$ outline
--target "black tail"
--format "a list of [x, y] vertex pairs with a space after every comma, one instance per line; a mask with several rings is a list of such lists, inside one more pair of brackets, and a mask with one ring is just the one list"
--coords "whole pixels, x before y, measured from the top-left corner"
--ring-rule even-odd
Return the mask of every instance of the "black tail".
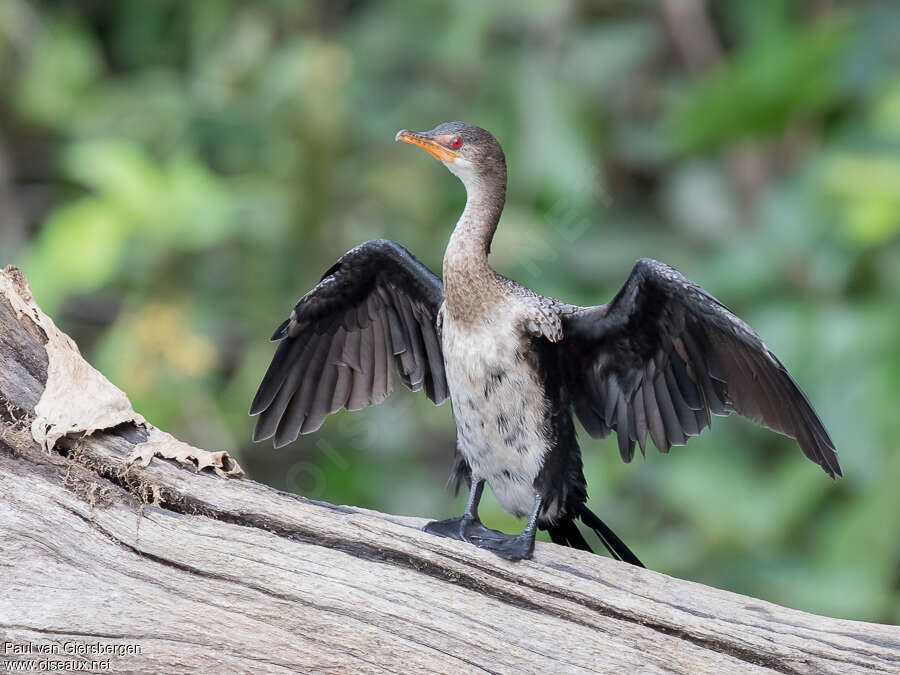
[[[645, 567], [638, 558], [604, 522], [586, 507], [582, 506], [580, 517], [583, 522], [594, 531], [613, 558], [641, 567]], [[552, 541], [557, 544], [591, 552], [591, 549], [576, 525], [574, 518], [568, 518], [546, 528]]]

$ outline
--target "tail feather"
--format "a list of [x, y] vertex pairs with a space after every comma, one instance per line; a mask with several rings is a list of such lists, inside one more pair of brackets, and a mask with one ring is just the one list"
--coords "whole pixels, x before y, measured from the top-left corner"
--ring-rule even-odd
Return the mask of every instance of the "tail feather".
[[641, 567], [646, 567], [617, 535], [597, 516], [584, 505], [580, 514], [582, 522], [583, 522], [594, 531], [601, 540], [604, 545], [616, 559]]
[[553, 543], [564, 547], [569, 545], [568, 540], [562, 530], [558, 525], [553, 525], [548, 527], [547, 526], [547, 531]]
[[592, 550], [575, 523], [575, 518], [580, 517], [585, 524], [593, 530], [614, 559], [626, 562], [641, 567], [645, 567], [637, 557], [603, 521], [587, 508], [583, 506], [578, 516], [567, 518], [547, 527], [547, 530], [552, 541], [557, 544], [591, 552]]
[[574, 520], [568, 520], [565, 526], [566, 528], [566, 537], [568, 541], [568, 545], [579, 550], [584, 550], [589, 552], [593, 552], [591, 548], [578, 528]]

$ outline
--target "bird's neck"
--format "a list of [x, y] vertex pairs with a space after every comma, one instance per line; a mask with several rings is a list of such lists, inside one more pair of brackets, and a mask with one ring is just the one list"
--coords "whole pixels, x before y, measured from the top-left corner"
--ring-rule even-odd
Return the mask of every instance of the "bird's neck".
[[455, 318], [461, 320], [471, 319], [488, 309], [497, 298], [496, 287], [497, 283], [496, 277], [488, 262], [491, 243], [505, 203], [506, 187], [506, 174], [495, 178], [482, 180], [473, 185], [467, 185], [467, 200], [465, 208], [449, 240], [443, 263], [443, 272], [445, 291], [445, 306]]

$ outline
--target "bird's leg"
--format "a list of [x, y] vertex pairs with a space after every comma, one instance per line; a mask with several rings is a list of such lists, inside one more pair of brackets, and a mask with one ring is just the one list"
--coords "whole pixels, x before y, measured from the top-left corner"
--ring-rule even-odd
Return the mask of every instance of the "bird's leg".
[[425, 526], [424, 531], [436, 535], [464, 541], [472, 541], [471, 537], [478, 536], [486, 537], [491, 536], [506, 536], [499, 532], [485, 527], [480, 521], [478, 514], [478, 509], [484, 486], [484, 480], [478, 480], [472, 479], [467, 504], [462, 517], [430, 522]]
[[465, 532], [468, 523], [480, 523], [477, 512], [484, 486], [484, 481], [472, 479], [466, 507], [462, 517], [430, 522], [425, 526], [424, 531], [440, 536], [466, 541]]
[[473, 480], [471, 485], [466, 507], [463, 515], [463, 519], [478, 520], [478, 508], [483, 493], [484, 483], [483, 479]]
[[467, 540], [481, 548], [487, 549], [508, 560], [514, 560], [529, 559], [533, 553], [539, 514], [542, 506], [542, 497], [536, 495], [532, 513], [525, 528], [521, 534], [515, 535], [504, 534], [491, 530], [484, 534], [476, 533], [469, 536]]

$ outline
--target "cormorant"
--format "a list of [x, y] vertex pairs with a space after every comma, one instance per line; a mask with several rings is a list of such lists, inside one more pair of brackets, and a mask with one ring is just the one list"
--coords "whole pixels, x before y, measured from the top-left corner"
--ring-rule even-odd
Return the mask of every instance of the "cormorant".
[[[601, 439], [615, 429], [622, 460], [631, 461], [637, 444], [644, 453], [647, 435], [662, 453], [710, 425], [710, 415], [738, 413], [796, 440], [805, 454], [833, 478], [842, 474], [833, 442], [803, 391], [754, 331], [705, 290], [665, 264], [649, 259], [638, 260], [624, 285], [609, 303], [591, 307], [576, 306], [540, 295], [492, 270], [487, 257], [506, 198], [507, 169], [502, 147], [488, 131], [462, 122], [449, 122], [421, 134], [401, 130], [394, 139], [421, 146], [461, 179], [468, 193], [465, 208], [450, 237], [443, 260], [443, 282], [399, 244], [383, 239], [370, 240], [345, 253], [298, 303], [271, 338], [280, 343], [251, 406], [250, 415], [259, 414], [253, 440], [271, 438], [277, 448], [319, 428], [327, 415], [340, 409], [357, 410], [383, 401], [392, 389], [392, 367], [410, 390], [424, 390], [436, 405], [450, 396], [458, 430], [453, 477], [471, 487], [463, 517], [428, 523], [426, 532], [466, 541], [513, 560], [531, 557], [537, 528], [547, 529], [554, 543], [591, 550], [575, 523], [578, 518], [595, 532], [614, 557], [640, 566], [640, 561], [586, 505], [587, 493], [572, 412], [592, 437]], [[521, 535], [504, 534], [481, 525], [477, 510], [485, 481], [489, 483], [504, 511], [516, 517], [530, 517]]]

